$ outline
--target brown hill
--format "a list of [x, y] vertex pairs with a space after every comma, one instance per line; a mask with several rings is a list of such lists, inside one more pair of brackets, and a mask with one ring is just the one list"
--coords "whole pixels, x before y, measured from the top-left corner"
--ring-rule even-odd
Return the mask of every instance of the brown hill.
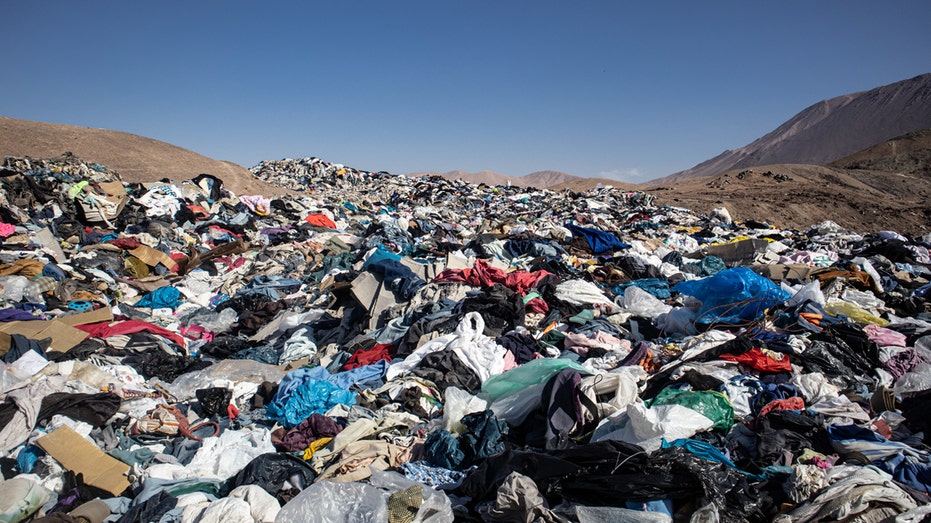
[[509, 181], [511, 184], [522, 185], [517, 183], [517, 178], [487, 170], [484, 170], [472, 173], [461, 170], [456, 170], [442, 173], [432, 171], [428, 172], [409, 173], [405, 176], [412, 177], [431, 175], [439, 176], [451, 180], [461, 180], [470, 183], [492, 185], [507, 185]]
[[734, 219], [765, 221], [780, 227], [800, 229], [825, 220], [831, 220], [852, 231], [861, 232], [892, 230], [907, 234], [926, 234], [931, 231], [931, 208], [927, 203], [931, 193], [931, 178], [869, 170], [852, 170], [823, 166], [786, 164], [779, 164], [749, 169], [736, 169], [717, 176], [684, 179], [672, 184], [643, 184], [642, 189], [657, 196], [656, 204], [683, 207], [705, 214], [717, 207], [726, 207]]
[[834, 167], [857, 170], [872, 170], [931, 177], [931, 129], [922, 129], [878, 144], [831, 163], [830, 166]]
[[789, 163], [823, 165], [878, 143], [912, 131], [931, 127], [931, 72], [913, 78], [870, 90], [825, 100], [808, 107], [771, 132], [742, 148], [727, 151], [694, 167], [654, 181], [658, 183], [669, 183], [686, 178], [716, 175], [732, 169], [740, 169], [763, 165]]
[[512, 185], [524, 187], [549, 188], [555, 185], [570, 182], [574, 180], [582, 180], [582, 178], [558, 171], [539, 171], [519, 177], [510, 176], [487, 170], [475, 172], [469, 172], [461, 170], [455, 170], [443, 173], [437, 172], [426, 172], [410, 173], [405, 176], [411, 177], [435, 175], [451, 180], [462, 180], [470, 183], [492, 185]]
[[518, 179], [521, 183], [518, 184], [538, 188], [550, 188], [557, 185], [583, 179], [581, 178], [564, 172], [548, 170], [543, 171], [537, 171], [523, 176]]
[[637, 191], [642, 190], [641, 186], [637, 184], [622, 182], [616, 180], [603, 178], [577, 178], [572, 180], [548, 187], [548, 189], [556, 191], [568, 190], [580, 192], [592, 189], [599, 185], [606, 186], [611, 186], [617, 189], [628, 191]]
[[156, 140], [124, 132], [59, 124], [28, 121], [0, 116], [0, 156], [27, 156], [35, 158], [56, 157], [67, 151], [85, 160], [99, 163], [118, 172], [126, 182], [147, 182], [167, 178], [175, 180], [188, 180], [202, 173], [212, 174], [224, 181], [225, 186], [237, 194], [259, 193], [268, 195], [281, 194], [285, 191], [255, 178], [247, 169], [231, 162], [215, 160], [180, 147]]

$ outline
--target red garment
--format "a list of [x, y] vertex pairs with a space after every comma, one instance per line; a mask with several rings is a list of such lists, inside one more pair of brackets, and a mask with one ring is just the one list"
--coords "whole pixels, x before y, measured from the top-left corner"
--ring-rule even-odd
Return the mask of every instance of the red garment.
[[343, 366], [343, 370], [350, 370], [367, 365], [373, 364], [378, 362], [384, 360], [390, 363], [392, 360], [392, 353], [396, 352], [396, 348], [391, 344], [378, 344], [370, 349], [355, 351]]
[[781, 353], [765, 353], [759, 348], [755, 347], [741, 355], [721, 354], [720, 359], [728, 361], [732, 361], [745, 364], [754, 369], [765, 372], [783, 372], [792, 370], [789, 356]]
[[103, 322], [94, 324], [76, 325], [76, 328], [88, 333], [93, 337], [105, 338], [116, 335], [129, 334], [145, 331], [167, 338], [182, 347], [186, 347], [186, 340], [178, 334], [158, 326], [150, 323], [138, 320], [127, 320], [111, 323]]
[[529, 301], [525, 304], [525, 309], [527, 313], [540, 313], [545, 314], [549, 312], [549, 307], [547, 303], [541, 298], [537, 297]]
[[789, 410], [800, 411], [805, 409], [805, 404], [803, 398], [797, 396], [789, 398], [771, 401], [771, 402], [764, 406], [760, 413], [760, 417], [764, 416], [770, 412], [776, 410]]
[[336, 229], [336, 224], [329, 218], [323, 214], [309, 214], [305, 219], [308, 223], [312, 225]]
[[533, 273], [525, 271], [518, 271], [507, 273], [490, 265], [486, 261], [478, 259], [471, 269], [446, 269], [436, 277], [435, 281], [461, 282], [478, 287], [490, 287], [497, 283], [502, 284], [522, 295], [526, 294], [528, 290], [539, 284], [542, 279], [552, 274], [544, 270], [541, 270]]
[[127, 250], [134, 249], [140, 246], [141, 244], [140, 240], [136, 238], [132, 237], [126, 237], [124, 238], [119, 238], [109, 241], [108, 243]]

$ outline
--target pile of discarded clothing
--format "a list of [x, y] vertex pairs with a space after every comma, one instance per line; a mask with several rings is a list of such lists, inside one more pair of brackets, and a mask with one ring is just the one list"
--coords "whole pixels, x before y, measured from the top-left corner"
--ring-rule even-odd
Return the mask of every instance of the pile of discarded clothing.
[[604, 187], [581, 193], [475, 185], [433, 177], [414, 178], [358, 170], [312, 158], [264, 162], [251, 170], [256, 177], [300, 191], [296, 196], [235, 195], [209, 173], [190, 180], [126, 183], [105, 167], [68, 155], [53, 159], [7, 158], [0, 178], [0, 521], [250, 522], [349, 521], [429, 522], [764, 521], [927, 521], [931, 516], [931, 305], [931, 235], [909, 238], [892, 231], [858, 235], [831, 222], [785, 230], [755, 221], [735, 222], [724, 207], [702, 216], [681, 208], [656, 207], [652, 196]]

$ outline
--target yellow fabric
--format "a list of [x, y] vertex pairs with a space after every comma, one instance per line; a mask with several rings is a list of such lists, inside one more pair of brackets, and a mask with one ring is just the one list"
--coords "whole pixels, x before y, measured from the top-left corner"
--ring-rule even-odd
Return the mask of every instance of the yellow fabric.
[[318, 450], [327, 446], [333, 438], [331, 437], [326, 437], [315, 440], [311, 443], [305, 451], [303, 458], [305, 460], [310, 460], [314, 453], [318, 451]]

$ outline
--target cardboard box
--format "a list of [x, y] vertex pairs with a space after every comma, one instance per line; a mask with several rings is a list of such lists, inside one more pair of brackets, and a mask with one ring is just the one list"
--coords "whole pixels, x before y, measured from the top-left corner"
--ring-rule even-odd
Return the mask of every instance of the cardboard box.
[[10, 322], [0, 325], [0, 333], [13, 334], [19, 334], [34, 340], [51, 339], [49, 350], [57, 352], [66, 352], [86, 339], [89, 335], [73, 326], [79, 325], [111, 321], [113, 317], [111, 311], [107, 306], [103, 308], [47, 321], [35, 320]]
[[89, 485], [99, 488], [110, 493], [114, 496], [118, 496], [130, 486], [130, 482], [126, 475], [129, 470], [130, 466], [106, 454], [79, 434], [67, 426], [63, 426], [35, 441], [38, 445], [67, 469], [77, 474], [83, 474], [84, 482]]

